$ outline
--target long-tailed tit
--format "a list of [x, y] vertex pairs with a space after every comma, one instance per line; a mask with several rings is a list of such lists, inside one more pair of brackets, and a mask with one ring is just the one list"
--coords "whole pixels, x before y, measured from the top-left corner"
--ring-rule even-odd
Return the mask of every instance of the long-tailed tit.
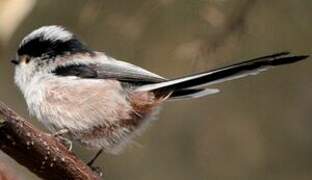
[[23, 94], [30, 112], [53, 133], [66, 132], [68, 137], [90, 148], [99, 149], [112, 153], [116, 153], [145, 127], [151, 120], [160, 105], [167, 101], [192, 99], [218, 93], [218, 89], [207, 88], [211, 85], [255, 74], [276, 66], [297, 62], [309, 56], [297, 56], [284, 52], [257, 58], [221, 68], [174, 79], [167, 79], [137, 66], [112, 58], [101, 52], [93, 51], [83, 44], [70, 32], [59, 26], [45, 26], [33, 31], [22, 40], [19, 46], [16, 57], [12, 62], [15, 64], [15, 82]]

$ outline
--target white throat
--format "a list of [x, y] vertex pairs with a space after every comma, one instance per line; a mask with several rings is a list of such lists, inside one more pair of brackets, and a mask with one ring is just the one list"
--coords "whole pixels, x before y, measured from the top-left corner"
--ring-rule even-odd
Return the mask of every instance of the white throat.
[[28, 106], [28, 108], [31, 114], [32, 114], [36, 113], [34, 111], [41, 101], [44, 96], [44, 88], [43, 86], [45, 81], [51, 77], [52, 76], [47, 73], [42, 73], [36, 72], [36, 73], [30, 70], [32, 68], [21, 67], [24, 66], [29, 66], [24, 64], [21, 64], [15, 68], [15, 77], [14, 77], [16, 85], [18, 86], [22, 93], [25, 99]]

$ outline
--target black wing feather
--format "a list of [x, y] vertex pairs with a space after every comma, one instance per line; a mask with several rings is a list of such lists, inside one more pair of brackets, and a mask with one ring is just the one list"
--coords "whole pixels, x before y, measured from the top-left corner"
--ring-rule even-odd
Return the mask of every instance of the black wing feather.
[[61, 66], [55, 69], [52, 73], [53, 73], [58, 76], [74, 76], [82, 78], [99, 79], [115, 79], [120, 81], [123, 82], [139, 84], [147, 84], [161, 82], [166, 80], [161, 78], [151, 76], [147, 76], [143, 74], [136, 73], [130, 72], [124, 73], [124, 70], [112, 69], [111, 67], [107, 68], [94, 64], [90, 64], [86, 65], [82, 64], [72, 64], [74, 65]]
[[98, 78], [98, 72], [93, 69], [85, 65], [80, 65], [76, 64], [78, 65], [61, 66], [55, 69], [52, 73], [53, 73], [58, 76], [76, 76], [82, 78]]

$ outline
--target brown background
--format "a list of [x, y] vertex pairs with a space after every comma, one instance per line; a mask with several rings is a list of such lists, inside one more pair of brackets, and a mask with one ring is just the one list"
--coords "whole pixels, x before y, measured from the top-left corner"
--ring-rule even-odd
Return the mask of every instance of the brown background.
[[[74, 32], [91, 47], [117, 58], [136, 64], [167, 77], [174, 77], [218, 67], [249, 58], [286, 50], [302, 54], [312, 54], [312, 0], [306, 0], [260, 0], [134, 0], [130, 1], [110, 0], [77, 1], [73, 0], [46, 0], [37, 1], [16, 27], [10, 37], [0, 41], [0, 99], [8, 104], [24, 116], [29, 117], [22, 95], [15, 86], [13, 80], [13, 67], [9, 62], [23, 36], [39, 26], [54, 24], [63, 25]], [[96, 163], [103, 168], [105, 179], [150, 180], [186, 179], [257, 180], [270, 179], [275, 180], [312, 179], [312, 121], [311, 117], [312, 95], [311, 73], [312, 63], [310, 59], [304, 62], [271, 70], [260, 75], [224, 83], [215, 87], [221, 88], [221, 93], [202, 99], [165, 104], [157, 122], [142, 135], [136, 139], [138, 144], [127, 148], [124, 153], [115, 156], [104, 154]], [[10, 167], [20, 179], [38, 179], [1, 152], [0, 161]], [[28, 0], [15, 0], [10, 8], [4, 5], [7, 1], [0, 2], [0, 12], [4, 9], [13, 15], [6, 17], [7, 23], [0, 23], [2, 29], [14, 21], [14, 14], [20, 12], [18, 2], [28, 4]], [[83, 160], [87, 161], [93, 153], [75, 145], [74, 150]], [[35, 125], [42, 128], [34, 118], [30, 118]]]

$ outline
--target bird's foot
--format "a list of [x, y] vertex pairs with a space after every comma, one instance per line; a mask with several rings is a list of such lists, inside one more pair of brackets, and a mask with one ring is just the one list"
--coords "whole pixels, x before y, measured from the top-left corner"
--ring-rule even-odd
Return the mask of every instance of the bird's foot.
[[65, 146], [66, 146], [68, 151], [71, 151], [72, 149], [72, 141], [67, 138], [60, 136], [55, 137], [58, 139], [56, 140], [58, 140]]
[[53, 133], [52, 135], [55, 137], [61, 136], [66, 134], [70, 132], [69, 131], [68, 129], [61, 129], [58, 131]]
[[98, 176], [102, 177], [103, 176], [103, 172], [101, 168], [97, 166], [89, 165], [88, 163], [88, 165], [92, 171], [98, 175]]
[[66, 139], [63, 135], [67, 134], [68, 133], [69, 133], [68, 129], [62, 129], [52, 134], [53, 137], [58, 138], [56, 139], [62, 143], [62, 144], [66, 146], [69, 151], [73, 150], [72, 149], [72, 141], [67, 138]]

